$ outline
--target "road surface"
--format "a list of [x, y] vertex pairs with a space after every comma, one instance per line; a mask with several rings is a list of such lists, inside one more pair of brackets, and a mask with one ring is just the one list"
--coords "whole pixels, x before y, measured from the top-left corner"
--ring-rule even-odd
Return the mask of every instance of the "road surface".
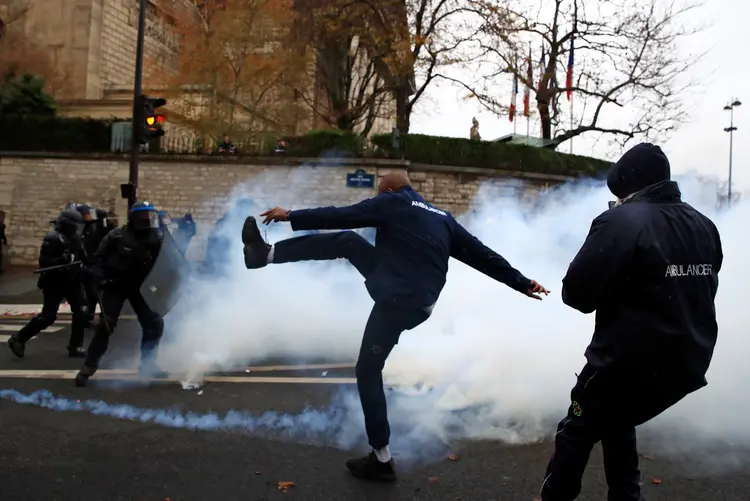
[[[334, 441], [320, 422], [333, 399], [343, 392], [353, 393], [353, 369], [350, 361], [323, 361], [316, 367], [290, 367], [271, 360], [266, 367], [244, 368], [218, 375], [199, 390], [185, 391], [177, 381], [147, 384], [125, 381], [129, 376], [110, 372], [94, 387], [75, 389], [71, 379], [80, 362], [64, 357], [70, 318], [61, 314], [61, 323], [29, 342], [25, 360], [15, 359], [3, 344], [0, 348], [0, 465], [0, 499], [11, 501], [242, 501], [279, 499], [320, 500], [401, 500], [530, 501], [535, 498], [551, 448], [550, 442], [516, 447], [490, 441], [424, 444], [419, 462], [399, 461], [401, 479], [393, 485], [370, 484], [351, 478], [343, 465], [347, 458], [367, 450], [363, 441], [350, 440], [351, 450]], [[694, 468], [695, 458], [667, 459], [646, 443], [641, 446], [644, 492], [650, 501], [696, 501], [747, 500], [750, 492], [750, 467], [726, 471], [707, 471]], [[249, 429], [264, 412], [296, 415], [309, 407], [308, 424], [318, 418], [319, 431], [305, 436], [283, 429]], [[134, 321], [123, 320], [112, 343], [109, 360], [126, 360], [137, 353], [139, 331]], [[580, 500], [605, 500], [607, 494], [599, 448], [591, 458]], [[12, 335], [29, 317], [8, 314], [32, 311], [36, 306], [7, 303], [17, 296], [0, 298], [6, 301], [0, 323], [0, 336]], [[26, 398], [34, 394], [43, 405], [73, 408], [66, 411], [16, 403], [8, 398]], [[173, 414], [160, 416], [148, 410], [171, 409]], [[396, 441], [393, 446], [398, 461], [404, 457]], [[228, 420], [220, 420], [230, 410], [241, 411]], [[131, 366], [111, 366], [107, 368], [129, 372]], [[178, 428], [179, 423], [190, 425], [193, 429]], [[23, 296], [38, 301], [33, 292]], [[362, 416], [352, 416], [355, 425]]]

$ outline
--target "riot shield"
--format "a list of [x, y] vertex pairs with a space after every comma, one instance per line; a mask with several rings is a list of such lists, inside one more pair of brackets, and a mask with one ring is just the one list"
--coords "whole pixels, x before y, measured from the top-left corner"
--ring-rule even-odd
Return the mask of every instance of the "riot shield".
[[191, 273], [191, 267], [175, 242], [169, 231], [164, 231], [162, 239], [162, 247], [150, 273], [144, 281], [140, 291], [147, 305], [154, 311], [163, 317], [178, 303], [189, 282]]

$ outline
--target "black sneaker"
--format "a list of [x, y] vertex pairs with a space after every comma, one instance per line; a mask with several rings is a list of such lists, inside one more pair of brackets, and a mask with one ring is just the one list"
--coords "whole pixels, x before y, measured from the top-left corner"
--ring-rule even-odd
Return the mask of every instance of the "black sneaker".
[[242, 231], [242, 241], [244, 245], [243, 249], [246, 269], [255, 269], [267, 266], [267, 261], [271, 246], [264, 241], [256, 222], [254, 216], [248, 216], [245, 221]]
[[98, 369], [91, 367], [84, 364], [79, 372], [75, 378], [75, 387], [83, 387], [87, 386], [89, 378], [95, 374]]
[[86, 349], [82, 347], [79, 347], [75, 348], [68, 348], [68, 354], [70, 358], [85, 358], [87, 354]]
[[15, 337], [11, 336], [7, 342], [10, 349], [14, 355], [20, 358], [23, 358], [25, 353], [25, 344]]
[[346, 464], [348, 469], [354, 477], [366, 480], [371, 480], [387, 482], [392, 482], [396, 480], [396, 476], [395, 467], [393, 459], [386, 463], [380, 462], [373, 451], [367, 456], [348, 460]]

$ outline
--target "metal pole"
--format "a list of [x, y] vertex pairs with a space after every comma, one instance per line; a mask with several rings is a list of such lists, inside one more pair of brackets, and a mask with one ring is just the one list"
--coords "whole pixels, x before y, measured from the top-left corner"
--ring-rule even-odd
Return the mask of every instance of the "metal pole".
[[[731, 105], [730, 116], [730, 126], [729, 130], [730, 140], [729, 163], [728, 186], [728, 198], [727, 203], [728, 207], [731, 207], [732, 201], [732, 177], [733, 143], [733, 130], [734, 132], [733, 117], [734, 107], [735, 106]], [[735, 98], [732, 98], [731, 103], [735, 102]]]
[[147, 0], [139, 0], [139, 7], [135, 70], [133, 100], [133, 113], [131, 134], [132, 138], [129, 175], [129, 182], [133, 188], [132, 194], [128, 201], [128, 208], [132, 207], [136, 200], [136, 192], [138, 184], [140, 143], [136, 139], [136, 129], [140, 124], [136, 123], [138, 99], [142, 92], [143, 57], [144, 45], [145, 16], [147, 5]]

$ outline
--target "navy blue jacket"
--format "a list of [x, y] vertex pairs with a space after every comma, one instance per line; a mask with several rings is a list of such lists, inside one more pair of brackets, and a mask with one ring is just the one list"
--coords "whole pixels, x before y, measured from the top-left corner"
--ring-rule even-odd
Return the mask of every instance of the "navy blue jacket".
[[295, 210], [288, 215], [293, 230], [376, 228], [376, 266], [371, 275], [366, 278], [366, 287], [374, 301], [390, 303], [405, 307], [423, 308], [435, 304], [445, 284], [449, 258], [453, 257], [492, 278], [520, 292], [527, 292], [532, 282], [514, 268], [501, 256], [483, 244], [456, 221], [451, 214], [426, 203], [418, 193], [407, 187], [395, 192], [386, 192], [351, 206]]
[[712, 221], [683, 201], [676, 182], [664, 181], [643, 189], [620, 205], [603, 213], [593, 221], [588, 237], [570, 266], [563, 281], [562, 298], [566, 304], [584, 313], [596, 312], [595, 332], [586, 352], [587, 362], [600, 370], [647, 370], [677, 376], [697, 389], [706, 384], [705, 375], [710, 363], [717, 338], [717, 323], [714, 303], [723, 256], [719, 233]]

